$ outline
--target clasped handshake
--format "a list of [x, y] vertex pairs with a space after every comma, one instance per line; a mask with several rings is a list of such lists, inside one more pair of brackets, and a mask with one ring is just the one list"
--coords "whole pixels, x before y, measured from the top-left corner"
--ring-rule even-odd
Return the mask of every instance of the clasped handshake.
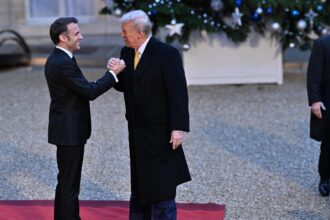
[[117, 58], [111, 58], [108, 60], [107, 67], [108, 69], [113, 71], [116, 75], [123, 71], [123, 70], [126, 66], [124, 60]]

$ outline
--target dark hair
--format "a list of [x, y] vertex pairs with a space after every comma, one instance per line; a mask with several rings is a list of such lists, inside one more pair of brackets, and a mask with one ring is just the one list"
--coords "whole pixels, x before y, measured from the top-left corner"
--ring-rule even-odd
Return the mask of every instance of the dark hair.
[[67, 25], [71, 23], [73, 23], [77, 24], [78, 22], [78, 20], [74, 17], [62, 17], [55, 20], [50, 27], [50, 37], [54, 44], [57, 45], [59, 42], [59, 35], [65, 32], [67, 32]]

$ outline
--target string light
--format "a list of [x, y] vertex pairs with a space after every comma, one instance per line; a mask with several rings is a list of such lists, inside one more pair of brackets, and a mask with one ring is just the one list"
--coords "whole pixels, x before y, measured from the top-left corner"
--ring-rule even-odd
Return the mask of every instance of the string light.
[[[197, 30], [205, 30], [208, 32], [225, 32], [234, 42], [241, 42], [246, 39], [251, 29], [247, 26], [255, 26], [257, 31], [263, 32], [268, 31], [272, 32], [274, 36], [280, 39], [284, 43], [284, 47], [295, 46], [299, 46], [307, 40], [312, 38], [309, 34], [314, 31], [313, 35], [323, 35], [329, 32], [328, 21], [321, 20], [320, 17], [328, 13], [329, 8], [326, 4], [326, 0], [312, 1], [295, 0], [294, 5], [288, 3], [272, 0], [257, 0], [253, 3], [246, 0], [235, 0], [231, 1], [217, 0], [191, 1], [173, 0], [155, 0], [151, 1], [135, 0], [103, 0], [108, 2], [113, 1], [114, 5], [112, 13], [119, 14], [118, 8], [124, 12], [128, 10], [137, 9], [146, 10], [152, 21], [158, 22], [157, 29], [169, 25], [184, 24], [181, 26], [176, 27], [181, 34], [172, 34], [172, 40], [175, 38], [188, 40], [190, 32]], [[279, 9], [283, 10], [283, 13], [278, 12]], [[310, 25], [307, 28], [305, 21]]]

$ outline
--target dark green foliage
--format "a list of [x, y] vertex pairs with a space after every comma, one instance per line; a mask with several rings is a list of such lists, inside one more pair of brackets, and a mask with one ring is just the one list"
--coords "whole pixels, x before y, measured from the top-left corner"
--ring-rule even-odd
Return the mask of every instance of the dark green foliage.
[[[221, 10], [217, 11], [211, 8], [211, 0], [114, 0], [113, 10], [105, 8], [100, 13], [110, 13], [117, 8], [125, 12], [135, 9], [141, 9], [148, 13], [154, 25], [154, 32], [168, 24], [174, 19], [179, 23], [184, 23], [182, 36], [176, 35], [167, 37], [168, 42], [177, 39], [182, 43], [189, 41], [190, 32], [204, 30], [210, 33], [225, 33], [233, 42], [238, 43], [245, 42], [251, 31], [255, 31], [263, 35], [268, 32], [275, 38], [281, 42], [283, 49], [294, 46], [304, 50], [309, 49], [314, 38], [327, 33], [330, 25], [330, 10], [329, 1], [321, 0], [224, 0], [220, 0], [223, 5]], [[232, 14], [237, 6], [243, 15], [241, 19], [243, 24], [240, 26], [233, 21]], [[312, 22], [305, 15], [311, 10], [318, 14]], [[297, 28], [298, 21], [306, 22], [306, 28]], [[278, 22], [280, 28], [275, 30], [271, 25]], [[256, 13], [257, 8], [262, 9], [262, 13]]]

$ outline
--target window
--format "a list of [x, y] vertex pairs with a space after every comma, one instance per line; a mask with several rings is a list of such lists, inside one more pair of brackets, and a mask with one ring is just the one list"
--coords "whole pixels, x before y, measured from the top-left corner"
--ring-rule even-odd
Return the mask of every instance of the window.
[[80, 22], [87, 22], [93, 18], [96, 14], [95, 9], [95, 0], [47, 0], [48, 1], [42, 0], [26, 0], [26, 10], [27, 20], [33, 23], [47, 23], [51, 22], [57, 18], [63, 16], [73, 16], [78, 18]]

